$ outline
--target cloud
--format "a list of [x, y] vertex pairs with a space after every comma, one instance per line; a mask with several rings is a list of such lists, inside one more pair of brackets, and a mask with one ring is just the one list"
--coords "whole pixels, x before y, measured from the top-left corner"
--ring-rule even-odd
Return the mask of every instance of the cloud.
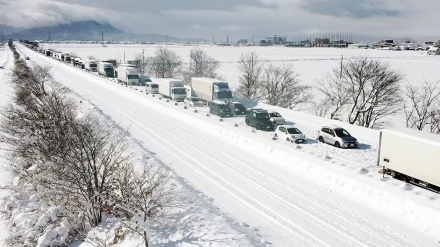
[[82, 5], [61, 2], [57, 1], [43, 0], [25, 1], [27, 0], [7, 0], [0, 3], [3, 7], [0, 11], [0, 23], [6, 24], [17, 27], [23, 27], [27, 28], [49, 26], [68, 23], [72, 21], [87, 20], [93, 19], [94, 20], [107, 20], [108, 11], [103, 13], [99, 8], [91, 7], [86, 7]]
[[229, 36], [231, 40], [238, 38], [260, 38], [270, 35], [293, 36], [306, 33], [317, 32], [343, 32], [358, 33], [373, 36], [401, 36], [430, 35], [434, 37], [436, 32], [434, 26], [438, 19], [437, 14], [440, 10], [439, 0], [424, 0], [422, 5], [421, 1], [407, 0], [239, 0], [223, 0], [219, 1], [195, 0], [174, 1], [170, 0], [127, 0], [123, 1], [105, 0], [0, 0], [0, 24], [7, 24], [17, 27], [35, 27], [48, 26], [67, 23], [73, 21], [94, 20], [100, 22], [107, 22], [121, 30], [132, 33], [157, 33], [184, 38], [189, 37], [210, 39], [214, 36], [219, 37]]
[[378, 16], [388, 16], [395, 17], [403, 15], [403, 13], [392, 8], [387, 5], [386, 1], [382, 0], [308, 0], [302, 2], [301, 7], [309, 11], [320, 14], [341, 17], [366, 18]]

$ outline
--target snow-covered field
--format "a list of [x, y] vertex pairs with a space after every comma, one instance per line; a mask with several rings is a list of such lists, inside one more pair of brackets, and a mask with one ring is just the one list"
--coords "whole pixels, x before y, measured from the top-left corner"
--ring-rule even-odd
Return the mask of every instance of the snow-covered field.
[[[316, 80], [321, 78], [327, 73], [338, 67], [341, 59], [349, 59], [354, 57], [365, 56], [389, 63], [391, 67], [403, 73], [408, 81], [421, 82], [424, 80], [440, 80], [440, 76], [438, 71], [438, 67], [440, 60], [440, 56], [427, 56], [426, 51], [400, 51], [365, 49], [312, 48], [300, 48], [278, 47], [267, 46], [267, 47], [252, 46], [248, 47], [222, 47], [207, 45], [201, 45], [196, 47], [202, 49], [208, 54], [220, 62], [221, 66], [218, 73], [234, 87], [238, 87], [238, 78], [239, 72], [237, 68], [237, 62], [241, 54], [248, 52], [256, 52], [260, 59], [273, 63], [293, 62], [295, 70], [299, 73], [301, 82], [314, 86]], [[159, 46], [164, 47], [173, 51], [180, 57], [184, 63], [189, 64], [190, 52], [194, 46], [170, 45], [142, 45], [108, 44], [105, 48], [101, 45], [65, 44], [56, 44], [44, 43], [39, 46], [45, 48], [49, 48], [68, 53], [73, 53], [85, 59], [89, 56], [93, 56], [101, 60], [114, 59], [122, 62], [135, 59], [135, 57], [143, 52], [145, 57], [151, 57]]]
[[[277, 110], [290, 122], [295, 124], [306, 134], [308, 143], [300, 146], [271, 138], [271, 133], [258, 131], [254, 134], [241, 117], [220, 120], [215, 116], [206, 117], [207, 108], [202, 108], [197, 112], [144, 93], [142, 87], [127, 87], [70, 66], [19, 46], [22, 52], [29, 56], [32, 63], [52, 66], [53, 77], [81, 97], [85, 105], [95, 107], [124, 127], [128, 127], [132, 136], [148, 157], [169, 168], [177, 177], [176, 189], [185, 195], [175, 198], [189, 205], [190, 209], [175, 213], [167, 227], [152, 230], [161, 237], [153, 237], [153, 246], [400, 246], [440, 246], [440, 195], [379, 174], [376, 166], [378, 141], [378, 131], [337, 122], [358, 138], [361, 144], [359, 149], [344, 150], [316, 142], [315, 137], [320, 126], [331, 121], [304, 113], [292, 111], [262, 104], [248, 105]], [[427, 56], [415, 51], [393, 51], [322, 49], [302, 49], [274, 47], [202, 47], [208, 54], [221, 62], [220, 74], [236, 87], [238, 81], [236, 65], [239, 55], [245, 51], [254, 50], [259, 53], [261, 58], [278, 62], [292, 60], [303, 81], [310, 84], [337, 66], [342, 55], [346, 58], [366, 55], [389, 62], [391, 66], [405, 73], [409, 81], [438, 80], [440, 76], [438, 69], [440, 58]], [[124, 52], [127, 60], [142, 52], [152, 55], [157, 46], [110, 46], [60, 45], [44, 46], [66, 52], [73, 52], [84, 58], [91, 55], [101, 59], [123, 59]], [[169, 46], [185, 59], [189, 59], [189, 52], [192, 47], [182, 46]], [[1, 80], [3, 88], [6, 82], [4, 76]]]

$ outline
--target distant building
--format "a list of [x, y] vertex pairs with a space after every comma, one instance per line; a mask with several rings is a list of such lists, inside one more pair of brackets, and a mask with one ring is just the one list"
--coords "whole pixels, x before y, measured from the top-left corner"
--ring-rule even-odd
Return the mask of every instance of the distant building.
[[395, 45], [394, 40], [386, 39], [388, 40], [381, 40], [378, 44], [379, 46], [383, 48], [386, 47], [384, 48], [389, 48]]
[[238, 45], [244, 45], [248, 43], [249, 42], [245, 39], [238, 39], [237, 42]]
[[369, 45], [364, 43], [356, 43], [352, 44], [348, 44], [347, 48], [350, 49], [368, 49], [369, 47]]
[[430, 55], [440, 55], [440, 49], [437, 47], [431, 46], [433, 47], [431, 47], [427, 50], [427, 54]]
[[285, 36], [281, 36], [276, 35], [272, 36], [268, 36], [263, 39], [260, 40], [260, 45], [283, 45], [287, 43], [287, 38]]

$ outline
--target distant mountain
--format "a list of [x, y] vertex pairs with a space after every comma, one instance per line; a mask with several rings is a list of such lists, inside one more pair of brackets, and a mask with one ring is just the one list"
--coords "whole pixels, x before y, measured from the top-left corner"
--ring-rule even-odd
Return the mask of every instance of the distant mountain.
[[[102, 40], [102, 34], [107, 35], [116, 35], [123, 34], [124, 32], [115, 28], [106, 22], [102, 24], [95, 21], [81, 21], [77, 22], [73, 22], [68, 24], [61, 24], [57, 26], [43, 27], [18, 30], [15, 32], [10, 32], [10, 28], [3, 32], [8, 39], [16, 39], [39, 40]], [[2, 26], [0, 26], [0, 34], [2, 31]]]
[[0, 24], [0, 36], [5, 35], [11, 34], [17, 32], [21, 30], [12, 26], [9, 26], [4, 24]]
[[99, 23], [90, 19], [89, 21], [80, 21], [67, 24], [61, 24], [57, 26], [23, 29], [11, 27], [6, 25], [0, 24], [0, 39], [31, 40], [58, 41], [73, 40], [96, 41], [101, 41], [103, 37], [104, 41], [125, 41], [148, 42], [179, 42], [186, 41], [179, 38], [160, 34], [135, 34], [127, 33], [118, 29], [107, 23]]

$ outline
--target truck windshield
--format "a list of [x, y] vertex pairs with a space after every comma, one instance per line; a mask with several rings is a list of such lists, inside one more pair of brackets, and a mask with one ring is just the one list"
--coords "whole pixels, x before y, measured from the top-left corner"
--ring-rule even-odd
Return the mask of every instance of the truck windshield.
[[91, 67], [97, 67], [97, 64], [95, 64], [91, 63], [90, 66]]
[[127, 79], [139, 79], [138, 75], [129, 75], [128, 74]]
[[150, 87], [155, 89], [158, 88], [158, 84], [150, 84]]
[[107, 76], [114, 76], [114, 72], [113, 68], [105, 68], [105, 72]]
[[174, 90], [174, 94], [186, 94], [186, 92], [185, 88], [175, 88]]
[[215, 83], [215, 84], [218, 88], [220, 90], [228, 90], [229, 92], [229, 88], [228, 83]]
[[222, 92], [218, 92], [217, 95], [218, 99], [232, 99], [232, 92], [230, 91], [224, 91]]

